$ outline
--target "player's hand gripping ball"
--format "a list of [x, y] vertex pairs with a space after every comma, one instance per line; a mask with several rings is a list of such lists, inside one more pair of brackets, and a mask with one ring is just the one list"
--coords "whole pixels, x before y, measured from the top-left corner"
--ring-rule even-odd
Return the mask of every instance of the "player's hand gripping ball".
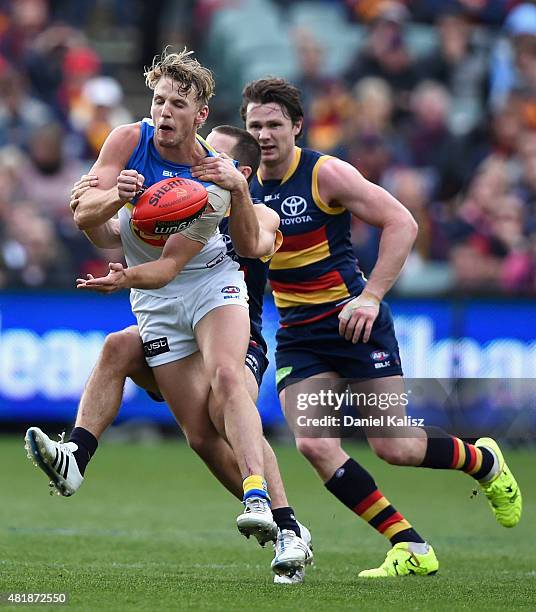
[[168, 235], [181, 232], [193, 223], [205, 210], [208, 200], [208, 192], [201, 183], [189, 179], [179, 178], [168, 178], [154, 184], [143, 192], [135, 204], [132, 214], [132, 222], [137, 229], [147, 234], [160, 235]]

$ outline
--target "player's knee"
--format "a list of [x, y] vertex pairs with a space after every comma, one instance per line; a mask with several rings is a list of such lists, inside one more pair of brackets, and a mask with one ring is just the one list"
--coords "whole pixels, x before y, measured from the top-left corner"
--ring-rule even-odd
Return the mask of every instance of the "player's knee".
[[113, 366], [114, 370], [118, 370], [127, 375], [138, 367], [139, 362], [143, 360], [143, 355], [140, 340], [138, 336], [126, 330], [112, 333], [106, 337], [102, 352], [103, 358]]
[[203, 459], [210, 454], [211, 441], [201, 434], [197, 432], [191, 432], [186, 434], [187, 443], [192, 450]]
[[296, 438], [296, 444], [297, 448], [302, 455], [311, 463], [314, 465], [326, 460], [329, 456], [332, 450], [332, 446], [329, 440], [321, 438]]
[[215, 394], [221, 397], [229, 397], [234, 394], [236, 388], [239, 384], [244, 382], [244, 374], [243, 367], [236, 367], [232, 364], [224, 364], [216, 367], [213, 377], [212, 384], [212, 388]]
[[394, 438], [378, 438], [376, 439], [370, 439], [369, 442], [376, 455], [381, 459], [390, 464], [395, 465], [405, 465], [407, 462], [407, 450], [406, 446], [401, 440]]

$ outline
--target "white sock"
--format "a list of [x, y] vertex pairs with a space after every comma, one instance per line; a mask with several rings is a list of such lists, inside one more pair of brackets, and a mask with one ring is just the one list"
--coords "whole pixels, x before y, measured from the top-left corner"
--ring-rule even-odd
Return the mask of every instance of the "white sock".
[[490, 471], [483, 478], [479, 479], [479, 483], [487, 483], [494, 479], [499, 472], [499, 461], [497, 456], [495, 452], [491, 448], [487, 447], [482, 447], [489, 451], [493, 455], [494, 461], [493, 465]]
[[410, 542], [408, 547], [411, 553], [423, 555], [428, 553], [430, 548], [429, 544], [427, 542], [421, 543]]

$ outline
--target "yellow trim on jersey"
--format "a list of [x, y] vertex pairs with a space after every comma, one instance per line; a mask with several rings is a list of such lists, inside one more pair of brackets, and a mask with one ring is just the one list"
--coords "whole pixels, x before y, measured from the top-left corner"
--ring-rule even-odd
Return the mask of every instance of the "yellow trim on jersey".
[[290, 166], [281, 181], [281, 184], [285, 183], [286, 181], [290, 179], [296, 170], [300, 162], [301, 158], [301, 148], [294, 146], [294, 157], [292, 162]]
[[327, 214], [332, 215], [337, 215], [343, 213], [346, 209], [341, 205], [333, 207], [323, 201], [320, 195], [318, 185], [318, 172], [323, 163], [334, 157], [327, 155], [323, 155], [316, 162], [312, 172], [312, 187], [311, 185], [313, 199], [318, 208]]
[[326, 240], [320, 243], [298, 251], [288, 251], [275, 254], [269, 267], [273, 270], [297, 268], [302, 267], [325, 259], [330, 256], [329, 242]]
[[285, 292], [273, 291], [274, 300], [277, 307], [282, 308], [301, 306], [305, 306], [313, 304], [321, 304], [340, 300], [350, 296], [345, 283], [331, 288], [310, 292]]
[[196, 139], [201, 145], [204, 149], [216, 155], [219, 155], [219, 152], [214, 149], [201, 135], [197, 134], [196, 135]]
[[263, 256], [259, 258], [263, 263], [269, 262], [272, 258], [280, 248], [283, 242], [283, 236], [282, 232], [278, 229], [275, 236], [274, 243], [274, 247], [272, 251], [269, 255]]
[[[292, 161], [287, 171], [281, 180], [281, 184], [282, 184], [289, 180], [296, 170], [298, 166], [301, 159], [301, 148], [294, 146], [294, 156]], [[263, 181], [261, 173], [259, 168], [257, 172], [257, 177], [258, 181], [261, 186], [263, 185]]]

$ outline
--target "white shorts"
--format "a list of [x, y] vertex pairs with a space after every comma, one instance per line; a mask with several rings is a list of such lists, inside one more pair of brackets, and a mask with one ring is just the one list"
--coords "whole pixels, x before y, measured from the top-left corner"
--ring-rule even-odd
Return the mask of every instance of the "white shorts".
[[199, 350], [194, 333], [195, 326], [207, 313], [218, 307], [228, 305], [239, 305], [248, 309], [247, 291], [242, 270], [223, 270], [218, 273], [203, 271], [195, 275], [189, 275], [192, 282], [188, 282], [188, 286], [183, 295], [176, 297], [165, 298], [152, 295], [136, 290], [131, 290], [130, 298], [132, 310], [136, 317], [147, 363], [151, 368], [185, 358]]

